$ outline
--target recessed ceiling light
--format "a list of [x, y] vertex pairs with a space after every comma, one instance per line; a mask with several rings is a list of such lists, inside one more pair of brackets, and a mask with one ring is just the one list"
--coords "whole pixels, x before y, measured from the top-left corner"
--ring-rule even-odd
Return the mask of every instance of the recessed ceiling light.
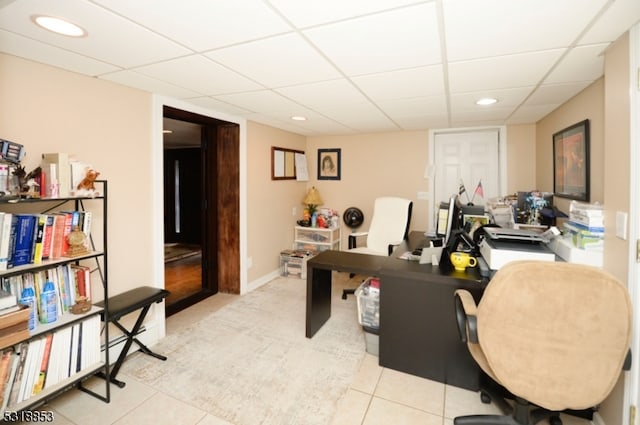
[[494, 104], [498, 102], [498, 100], [494, 98], [483, 98], [476, 101], [477, 106], [478, 105], [485, 106]]
[[302, 116], [292, 116], [291, 119], [297, 121], [306, 121], [307, 119], [306, 117]]
[[34, 23], [43, 28], [58, 34], [74, 37], [83, 37], [87, 35], [87, 32], [82, 28], [66, 20], [50, 16], [34, 15], [31, 18]]

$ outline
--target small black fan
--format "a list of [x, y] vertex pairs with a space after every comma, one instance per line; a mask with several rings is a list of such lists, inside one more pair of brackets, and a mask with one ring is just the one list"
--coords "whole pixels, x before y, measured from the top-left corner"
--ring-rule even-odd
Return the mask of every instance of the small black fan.
[[352, 228], [350, 229], [355, 229], [362, 225], [364, 220], [364, 216], [362, 211], [358, 208], [354, 207], [349, 207], [344, 211], [343, 216], [343, 220], [347, 227]]

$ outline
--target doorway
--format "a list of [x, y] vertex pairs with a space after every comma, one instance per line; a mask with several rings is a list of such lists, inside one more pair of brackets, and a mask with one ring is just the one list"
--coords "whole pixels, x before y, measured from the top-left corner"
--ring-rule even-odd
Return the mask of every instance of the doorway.
[[434, 229], [436, 209], [440, 202], [449, 199], [451, 195], [462, 191], [460, 198], [462, 202], [477, 205], [484, 205], [487, 199], [502, 195], [506, 187], [506, 141], [500, 128], [436, 131], [430, 133], [429, 172], [431, 200], [431, 207], [429, 215], [429, 228]]
[[[165, 287], [172, 293], [165, 303], [166, 316], [171, 315], [220, 291], [239, 294], [239, 125], [164, 105], [163, 110], [163, 125], [175, 133], [165, 133], [163, 151], [165, 271]], [[237, 289], [228, 282], [238, 281]], [[221, 245], [225, 247], [224, 253], [219, 252]]]

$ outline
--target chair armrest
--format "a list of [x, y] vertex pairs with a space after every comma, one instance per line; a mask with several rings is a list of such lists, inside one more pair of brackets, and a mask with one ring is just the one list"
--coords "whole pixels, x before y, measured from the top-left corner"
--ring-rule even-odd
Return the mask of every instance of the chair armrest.
[[470, 342], [476, 344], [478, 343], [477, 322], [477, 306], [470, 292], [463, 290], [455, 290], [455, 301], [456, 317], [459, 334], [461, 341], [465, 343]]
[[364, 232], [353, 232], [348, 235], [348, 245], [349, 249], [354, 249], [357, 245], [356, 241], [356, 237], [360, 237], [368, 235], [368, 231]]
[[400, 244], [404, 242], [401, 240], [402, 241], [393, 242], [388, 245], [388, 255], [390, 256], [393, 252], [395, 248], [396, 247], [400, 245]]

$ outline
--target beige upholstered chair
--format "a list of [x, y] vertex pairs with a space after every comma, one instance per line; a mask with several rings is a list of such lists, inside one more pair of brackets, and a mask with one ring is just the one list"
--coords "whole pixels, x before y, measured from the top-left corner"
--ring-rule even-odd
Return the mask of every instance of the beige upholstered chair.
[[[455, 418], [454, 425], [534, 424], [544, 417], [552, 417], [551, 424], [561, 423], [557, 413], [566, 409], [583, 410], [598, 406], [608, 395], [616, 383], [622, 370], [629, 367], [632, 314], [632, 308], [627, 289], [607, 272], [588, 266], [559, 262], [520, 261], [507, 264], [490, 281], [477, 307], [469, 291], [456, 290], [456, 313], [462, 337], [474, 358], [484, 372], [508, 391], [514, 398], [514, 407], [505, 413], [512, 417], [479, 415]], [[530, 405], [543, 408], [532, 411]]]
[[[364, 232], [356, 232], [349, 234], [349, 252], [386, 256], [390, 255], [395, 247], [407, 239], [410, 223], [412, 211], [412, 201], [403, 198], [395, 197], [380, 197], [375, 200], [373, 214], [368, 231]], [[366, 245], [357, 247], [357, 239], [366, 237]], [[347, 294], [355, 292], [354, 290], [347, 289], [343, 291], [342, 299], [347, 299]]]

